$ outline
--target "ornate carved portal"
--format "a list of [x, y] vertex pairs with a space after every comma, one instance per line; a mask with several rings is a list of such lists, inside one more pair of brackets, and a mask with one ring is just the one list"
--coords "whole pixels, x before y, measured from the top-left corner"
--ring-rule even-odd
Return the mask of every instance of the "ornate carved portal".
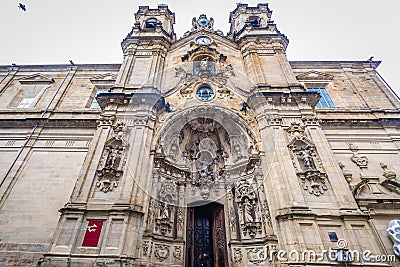
[[[151, 196], [149, 204], [145, 236], [155, 242], [169, 245], [170, 254], [163, 262], [174, 264], [181, 259], [188, 266], [228, 266], [227, 237], [230, 241], [247, 240], [249, 245], [270, 234], [269, 228], [268, 205], [264, 191], [259, 194], [258, 189], [263, 182], [263, 174], [260, 166], [261, 158], [255, 137], [238, 116], [218, 107], [197, 107], [176, 114], [176, 118], [170, 118], [154, 145], [154, 166], [151, 184]], [[167, 250], [159, 248], [163, 253], [157, 255], [159, 262]], [[225, 226], [224, 210], [228, 221]], [[231, 230], [227, 236], [226, 228]], [[181, 247], [183, 253], [178, 253]]]
[[213, 203], [204, 206], [188, 208], [187, 242], [186, 251], [186, 266], [212, 266], [217, 267], [228, 266], [226, 239], [224, 216], [224, 209], [222, 205]]

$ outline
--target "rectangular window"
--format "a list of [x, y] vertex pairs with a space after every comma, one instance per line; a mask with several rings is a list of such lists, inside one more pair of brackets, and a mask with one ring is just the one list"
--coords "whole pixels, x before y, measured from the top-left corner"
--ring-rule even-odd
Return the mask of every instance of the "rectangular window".
[[97, 96], [102, 93], [109, 93], [108, 89], [101, 89], [97, 90], [96, 94], [94, 97], [90, 107], [92, 109], [100, 108], [100, 106], [96, 99], [96, 96]]
[[33, 102], [35, 98], [23, 98], [17, 107], [18, 108], [29, 108], [30, 106]]
[[307, 88], [309, 92], [317, 92], [319, 93], [321, 97], [319, 102], [317, 103], [316, 107], [319, 108], [323, 108], [328, 107], [326, 108], [334, 107], [336, 107], [335, 106], [326, 89], [326, 88], [321, 87], [317, 88], [318, 87], [314, 87], [312, 88]]

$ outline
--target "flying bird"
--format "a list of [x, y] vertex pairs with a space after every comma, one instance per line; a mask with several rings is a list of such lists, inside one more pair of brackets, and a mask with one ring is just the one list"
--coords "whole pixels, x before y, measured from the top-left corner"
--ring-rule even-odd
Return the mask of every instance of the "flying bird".
[[18, 8], [26, 12], [26, 6], [24, 4], [20, 3], [19, 3], [18, 7], [20, 7]]

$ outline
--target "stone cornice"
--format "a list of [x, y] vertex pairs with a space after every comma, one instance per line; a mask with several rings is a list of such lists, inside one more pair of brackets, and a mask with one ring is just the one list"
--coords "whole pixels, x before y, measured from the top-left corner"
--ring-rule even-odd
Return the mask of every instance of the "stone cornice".
[[346, 67], [347, 68], [370, 68], [375, 69], [380, 65], [381, 61], [289, 61], [290, 64], [293, 69], [314, 69], [312, 68], [321, 69], [341, 69]]
[[323, 128], [340, 128], [359, 127], [363, 127], [367, 128], [376, 127], [388, 126], [393, 127], [400, 127], [400, 117], [398, 118], [377, 118], [373, 119], [357, 118], [336, 119], [324, 118], [320, 118], [318, 119], [320, 124]]
[[283, 46], [284, 50], [287, 48], [289, 41], [285, 35], [284, 34], [276, 33], [265, 33], [255, 34], [251, 33], [253, 34], [245, 35], [237, 39], [237, 42], [241, 48], [246, 47], [246, 45], [250, 45], [254, 43], [260, 46], [256, 47], [260, 50], [268, 48], [268, 46], [272, 47], [276, 47], [277, 42], [278, 43]]
[[311, 107], [315, 107], [318, 102], [320, 98], [320, 94], [313, 92], [292, 92], [258, 92], [253, 94], [248, 97], [248, 103], [252, 106], [251, 102], [255, 101], [257, 102], [260, 97], [264, 99], [260, 100], [273, 104], [276, 106], [287, 105], [294, 105], [303, 106], [306, 104]]
[[164, 98], [159, 94], [155, 93], [134, 92], [136, 93], [131, 93], [127, 94], [123, 93], [107, 93], [99, 94], [96, 98], [100, 106], [103, 110], [112, 105], [123, 105], [138, 106], [147, 107], [151, 109], [154, 108], [157, 110], [163, 109], [165, 104]]
[[225, 36], [219, 34], [215, 32], [211, 32], [202, 30], [201, 31], [195, 32], [190, 32], [185, 36], [181, 38], [171, 45], [171, 50], [177, 49], [188, 42], [194, 41], [196, 37], [204, 35], [206, 35], [217, 41], [218, 41], [232, 48], [237, 49], [238, 49], [237, 44], [236, 42]]
[[163, 49], [165, 53], [170, 46], [172, 42], [165, 36], [158, 36], [150, 35], [148, 36], [128, 36], [122, 41], [121, 46], [124, 54], [131, 52], [131, 53], [136, 50], [146, 50], [151, 51]]
[[96, 128], [96, 122], [98, 118], [94, 119], [58, 119], [36, 118], [38, 119], [32, 118], [27, 119], [12, 119], [0, 120], [0, 128], [4, 128], [27, 127], [33, 127], [36, 125], [47, 127], [65, 127], [72, 128], [70, 127], [83, 128]]

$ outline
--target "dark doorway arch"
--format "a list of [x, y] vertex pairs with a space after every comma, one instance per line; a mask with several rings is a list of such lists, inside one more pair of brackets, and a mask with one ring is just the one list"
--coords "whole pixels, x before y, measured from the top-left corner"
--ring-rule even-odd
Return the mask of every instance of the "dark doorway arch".
[[187, 267], [219, 267], [228, 266], [227, 251], [225, 226], [224, 215], [224, 206], [217, 203], [211, 203], [206, 205], [193, 207], [188, 207], [186, 256], [185, 265]]

